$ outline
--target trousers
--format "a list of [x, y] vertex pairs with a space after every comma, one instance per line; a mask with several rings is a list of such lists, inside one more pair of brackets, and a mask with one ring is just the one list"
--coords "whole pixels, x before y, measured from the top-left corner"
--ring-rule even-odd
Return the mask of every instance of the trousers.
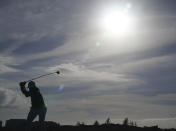
[[42, 131], [46, 131], [46, 126], [44, 120], [45, 122], [46, 111], [47, 113], [47, 109], [45, 106], [44, 108], [38, 109], [31, 108], [28, 114], [27, 119], [26, 131], [31, 131], [31, 129], [32, 121], [37, 117], [35, 116], [39, 116], [39, 120], [40, 126]]

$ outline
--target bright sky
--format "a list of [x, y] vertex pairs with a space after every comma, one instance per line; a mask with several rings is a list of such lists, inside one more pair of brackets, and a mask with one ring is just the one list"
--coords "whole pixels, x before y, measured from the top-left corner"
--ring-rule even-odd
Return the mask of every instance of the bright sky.
[[176, 70], [176, 22], [176, 4], [175, 0], [132, 0], [91, 0], [87, 1], [79, 0], [67, 0], [63, 1], [51, 0], [41, 0], [32, 0], [28, 1], [20, 0], [0, 0], [0, 87], [0, 119], [4, 121], [13, 118], [26, 118], [30, 105], [30, 100], [24, 97], [20, 91], [18, 85], [19, 82], [43, 74], [58, 70], [62, 71], [60, 76], [55, 75], [37, 80], [37, 84], [44, 96], [48, 109], [46, 120], [50, 120], [58, 122], [62, 124], [76, 124], [77, 121], [82, 121], [91, 124], [96, 120], [104, 122], [109, 116], [114, 123], [121, 123], [126, 116], [131, 120], [137, 121], [138, 125], [158, 125], [164, 128], [176, 128], [175, 124], [176, 116], [176, 90], [175, 86]]

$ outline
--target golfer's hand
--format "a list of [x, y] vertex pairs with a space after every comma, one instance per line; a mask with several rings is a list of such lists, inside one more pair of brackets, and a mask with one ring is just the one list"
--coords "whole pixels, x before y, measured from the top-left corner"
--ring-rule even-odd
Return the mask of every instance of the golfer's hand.
[[19, 83], [20, 87], [24, 87], [26, 83], [25, 81], [23, 82], [21, 82]]

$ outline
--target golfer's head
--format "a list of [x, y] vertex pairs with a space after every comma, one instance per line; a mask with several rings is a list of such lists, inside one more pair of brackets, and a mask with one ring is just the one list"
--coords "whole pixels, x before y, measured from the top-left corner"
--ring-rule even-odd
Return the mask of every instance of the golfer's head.
[[30, 89], [31, 88], [35, 88], [36, 86], [34, 81], [30, 81], [28, 84], [28, 88]]

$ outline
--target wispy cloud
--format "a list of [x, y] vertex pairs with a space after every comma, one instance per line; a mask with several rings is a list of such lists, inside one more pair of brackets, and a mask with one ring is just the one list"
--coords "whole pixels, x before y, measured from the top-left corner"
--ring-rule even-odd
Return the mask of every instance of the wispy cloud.
[[0, 56], [0, 74], [5, 73], [13, 72], [17, 72], [20, 70], [11, 67], [7, 65], [10, 65], [8, 64], [15, 65], [16, 65], [16, 63], [12, 57], [4, 56]]
[[1, 97], [0, 102], [0, 109], [5, 108], [14, 108], [23, 107], [24, 103], [26, 103], [26, 101], [18, 94], [17, 93], [17, 92], [12, 90], [1, 87], [0, 88], [0, 99]]

